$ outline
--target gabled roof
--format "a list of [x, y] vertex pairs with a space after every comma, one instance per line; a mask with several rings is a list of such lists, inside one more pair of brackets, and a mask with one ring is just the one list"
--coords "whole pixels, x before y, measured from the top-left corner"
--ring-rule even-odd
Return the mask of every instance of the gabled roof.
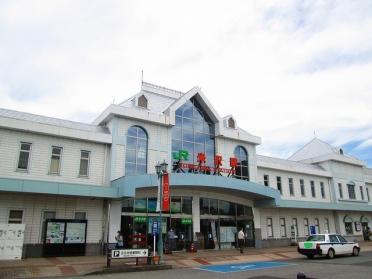
[[[260, 144], [262, 140], [258, 137], [250, 134], [244, 130], [237, 127], [234, 129], [224, 127], [223, 120], [218, 114], [209, 101], [205, 96], [200, 87], [194, 87], [185, 93], [180, 91], [175, 90], [145, 82], [142, 82], [141, 91], [130, 98], [117, 105], [112, 104], [102, 113], [97, 118], [93, 123], [97, 125], [104, 125], [110, 121], [115, 116], [119, 117], [137, 119], [162, 125], [169, 126], [175, 125], [175, 111], [192, 98], [196, 99], [204, 111], [208, 116], [216, 125], [216, 137], [224, 137], [255, 144]], [[148, 104], [147, 108], [139, 107], [137, 104], [137, 100], [142, 94], [148, 99]]]
[[352, 164], [363, 166], [366, 164], [358, 159], [343, 152], [342, 148], [337, 148], [317, 138], [314, 138], [308, 143], [289, 157], [289, 160], [297, 161], [301, 161], [310, 163], [314, 163], [331, 160], [335, 161], [339, 161], [347, 163]]
[[193, 87], [192, 89], [187, 92], [179, 98], [167, 108], [164, 112], [169, 115], [171, 116], [175, 115], [175, 111], [189, 100], [194, 97], [198, 102], [214, 123], [218, 123], [221, 122], [221, 118], [205, 96], [202, 91], [201, 88], [197, 87]]

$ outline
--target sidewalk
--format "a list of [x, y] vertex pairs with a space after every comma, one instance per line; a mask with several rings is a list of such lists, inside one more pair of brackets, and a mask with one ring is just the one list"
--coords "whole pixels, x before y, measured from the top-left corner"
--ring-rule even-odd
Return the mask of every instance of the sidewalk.
[[[0, 278], [28, 278], [47, 277], [62, 276], [83, 275], [102, 270], [106, 267], [106, 256], [85, 256], [83, 257], [69, 257], [47, 258], [32, 258], [15, 261], [0, 261]], [[304, 257], [297, 253], [297, 247], [281, 247], [279, 248], [271, 248], [259, 249], [251, 248], [245, 249], [244, 254], [240, 254], [239, 251], [234, 249], [221, 251], [217, 250], [201, 250], [195, 253], [179, 252], [175, 252], [170, 255], [164, 255], [164, 259], [165, 263], [173, 266], [173, 268], [189, 268], [198, 267], [203, 265], [261, 261], [285, 260]], [[131, 266], [135, 266], [135, 260], [131, 259], [117, 260], [113, 261], [113, 266], [121, 265], [125, 264]], [[362, 251], [372, 251], [372, 242], [361, 242], [360, 244]], [[146, 258], [139, 261], [146, 265]]]

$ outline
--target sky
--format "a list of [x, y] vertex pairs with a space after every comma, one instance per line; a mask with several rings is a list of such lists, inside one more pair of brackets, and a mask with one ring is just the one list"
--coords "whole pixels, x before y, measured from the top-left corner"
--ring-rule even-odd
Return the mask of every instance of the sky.
[[262, 138], [262, 143], [257, 149], [258, 154], [286, 158], [315, 136], [365, 161], [372, 168], [372, 1], [289, 1], [285, 0], [271, 1], [161, 1], [97, 1], [91, 0], [35, 1], [0, 0], [0, 107], [82, 122], [91, 123], [109, 104], [121, 102], [140, 90], [141, 71], [144, 70], [144, 81], [185, 92], [198, 85], [221, 117], [232, 114], [241, 128]]

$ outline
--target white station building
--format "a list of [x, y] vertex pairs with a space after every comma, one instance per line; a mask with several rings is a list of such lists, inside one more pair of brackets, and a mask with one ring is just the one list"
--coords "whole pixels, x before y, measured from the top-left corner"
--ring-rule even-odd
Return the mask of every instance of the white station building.
[[[119, 104], [111, 104], [91, 125], [0, 108], [0, 224], [25, 224], [23, 257], [36, 257], [46, 255], [48, 246], [83, 244], [83, 255], [101, 254], [107, 242], [114, 243], [117, 230], [123, 232], [125, 247], [148, 247], [152, 242], [152, 223], [159, 217], [156, 211], [158, 178], [154, 166], [163, 161], [168, 163], [171, 197], [170, 210], [162, 213], [164, 238], [171, 227], [176, 233], [176, 249], [183, 250], [193, 241], [201, 249], [228, 249], [236, 246], [236, 232], [238, 228], [245, 228], [246, 246], [259, 248], [289, 245], [293, 239], [303, 239], [311, 233], [337, 232], [350, 239], [363, 240], [365, 231], [372, 225], [372, 204], [370, 198], [372, 191], [372, 170], [362, 161], [316, 138], [312, 140], [286, 160], [256, 154], [256, 146], [261, 144], [261, 138], [253, 135], [238, 127], [233, 116], [220, 117], [199, 87], [182, 92], [143, 82], [139, 93]], [[200, 152], [204, 154], [206, 161], [202, 168], [197, 165]], [[215, 168], [215, 155], [222, 159], [221, 171]], [[230, 175], [230, 158], [236, 158], [237, 165]], [[68, 226], [74, 220], [80, 220], [78, 226]]]

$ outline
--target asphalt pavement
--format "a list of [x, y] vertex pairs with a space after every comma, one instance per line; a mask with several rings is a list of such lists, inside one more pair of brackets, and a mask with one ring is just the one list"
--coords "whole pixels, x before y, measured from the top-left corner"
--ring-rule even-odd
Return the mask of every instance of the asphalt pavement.
[[[226, 278], [233, 278], [272, 279], [296, 278], [300, 272], [304, 274], [309, 278], [328, 279], [348, 279], [353, 278], [368, 279], [372, 279], [372, 251], [362, 252], [359, 257], [345, 256], [341, 256], [334, 259], [318, 258], [310, 260], [306, 258], [299, 258], [286, 260], [274, 261], [277, 263], [286, 263], [283, 265], [268, 267], [263, 267], [262, 269], [248, 270], [236, 270], [226, 273], [203, 270], [198, 267], [192, 268], [186, 268], [158, 271], [126, 273], [125, 276], [126, 279], [139, 279], [143, 278], [160, 279], [168, 278], [187, 279], [203, 278], [207, 279]], [[99, 275], [79, 277], [69, 277], [72, 279], [84, 279], [107, 278], [114, 279], [119, 278], [123, 278], [123, 273], [117, 274]], [[253, 264], [248, 262], [245, 266], [248, 267]], [[244, 267], [244, 263], [241, 265]]]

